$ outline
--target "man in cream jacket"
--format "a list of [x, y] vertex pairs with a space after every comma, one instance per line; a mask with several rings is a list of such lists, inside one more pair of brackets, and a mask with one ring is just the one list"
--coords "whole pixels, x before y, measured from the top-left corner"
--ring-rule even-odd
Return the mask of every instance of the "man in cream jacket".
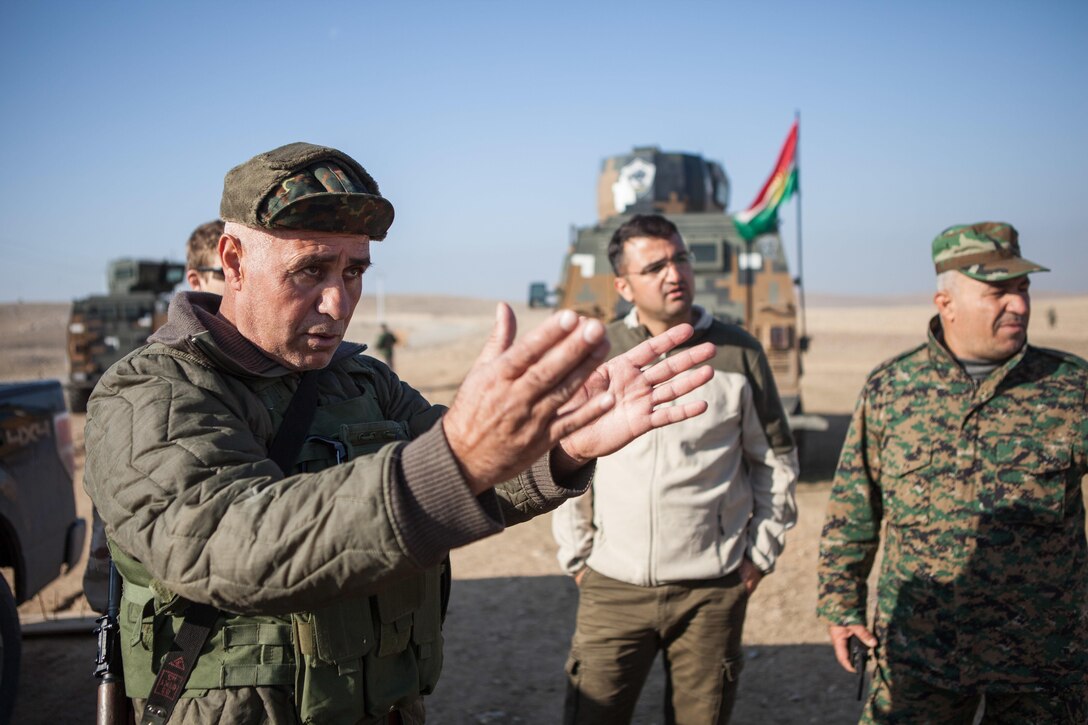
[[606, 329], [614, 355], [681, 323], [691, 323], [696, 331], [689, 344], [712, 342], [717, 348], [712, 381], [691, 395], [709, 402], [707, 414], [650, 434], [599, 460], [591, 497], [565, 503], [552, 515], [561, 566], [574, 577], [581, 591], [576, 630], [567, 664], [568, 686], [563, 722], [570, 724], [628, 723], [656, 652], [663, 651], [667, 678], [665, 723], [728, 723], [742, 663], [741, 634], [748, 599], [764, 575], [772, 571], [796, 516], [794, 491], [798, 470], [796, 450], [766, 357], [758, 341], [735, 325], [725, 324], [693, 304], [693, 273], [690, 255], [675, 225], [660, 215], [636, 215], [617, 229], [608, 248], [618, 291], [634, 308]]

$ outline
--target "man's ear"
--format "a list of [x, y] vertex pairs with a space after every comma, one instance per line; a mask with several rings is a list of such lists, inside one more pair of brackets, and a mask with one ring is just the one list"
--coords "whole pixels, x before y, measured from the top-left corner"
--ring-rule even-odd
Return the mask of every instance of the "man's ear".
[[954, 319], [954, 300], [952, 295], [946, 290], [938, 290], [934, 296], [934, 303], [942, 322], [949, 322]]
[[628, 280], [624, 277], [614, 277], [614, 287], [623, 299], [630, 303], [633, 303], [633, 294]]
[[224, 233], [219, 239], [218, 248], [218, 254], [223, 270], [225, 284], [236, 291], [240, 289], [243, 277], [242, 269], [243, 251], [239, 238]]
[[190, 288], [195, 291], [200, 291], [202, 288], [202, 283], [199, 272], [192, 268], [187, 268], [185, 276]]

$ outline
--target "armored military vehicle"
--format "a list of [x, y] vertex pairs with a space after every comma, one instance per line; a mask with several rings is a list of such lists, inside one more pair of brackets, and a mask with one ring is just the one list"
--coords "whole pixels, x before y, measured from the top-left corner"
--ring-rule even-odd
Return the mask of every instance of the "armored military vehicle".
[[695, 154], [663, 152], [658, 147], [640, 147], [630, 153], [605, 158], [598, 182], [598, 223], [574, 229], [557, 291], [557, 305], [607, 321], [625, 315], [631, 306], [616, 292], [607, 253], [608, 242], [616, 229], [634, 214], [662, 213], [675, 223], [692, 252], [695, 282], [694, 301], [720, 319], [742, 325], [764, 345], [784, 404], [795, 429], [822, 427], [822, 423], [801, 416], [800, 381], [802, 370], [801, 355], [808, 342], [798, 327], [799, 303], [778, 233], [765, 234], [748, 241], [741, 236], [728, 212], [730, 185], [722, 165]]
[[92, 296], [74, 301], [70, 317], [67, 338], [70, 373], [67, 389], [72, 412], [85, 412], [88, 396], [101, 375], [113, 364], [129, 352], [143, 344], [151, 333], [165, 322], [169, 295], [184, 278], [185, 264], [175, 262], [140, 260], [125, 258], [110, 262], [107, 273], [108, 294]]

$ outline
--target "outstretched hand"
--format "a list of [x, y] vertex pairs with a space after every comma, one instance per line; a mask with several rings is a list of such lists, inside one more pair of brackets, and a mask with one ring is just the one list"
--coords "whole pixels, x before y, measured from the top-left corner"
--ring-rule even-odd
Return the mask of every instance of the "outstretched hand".
[[554, 315], [515, 344], [516, 322], [509, 306], [500, 303], [491, 335], [442, 422], [448, 443], [474, 494], [518, 474], [551, 449], [553, 463], [561, 470], [573, 469], [596, 457], [614, 452], [650, 429], [692, 417], [707, 409], [704, 401], [664, 406], [708, 381], [714, 372], [707, 366], [683, 374], [714, 355], [714, 346], [706, 342], [642, 370], [662, 355], [692, 337], [691, 325], [679, 325], [602, 365], [609, 348], [603, 325], [566, 309]]
[[706, 383], [714, 374], [710, 366], [694, 367], [714, 357], [716, 347], [711, 343], [704, 343], [648, 366], [667, 352], [690, 339], [694, 332], [690, 324], [680, 324], [598, 367], [571, 400], [569, 405], [576, 408], [602, 394], [610, 394], [616, 402], [597, 419], [566, 436], [560, 442], [561, 451], [572, 460], [567, 465], [581, 465], [592, 459], [615, 452], [649, 430], [694, 417], [707, 409], [706, 401], [694, 401], [676, 405], [665, 405]]
[[510, 307], [501, 303], [496, 310], [496, 323], [484, 349], [465, 378], [454, 401], [442, 420], [447, 440], [473, 492], [477, 494], [521, 472], [556, 445], [559, 440], [591, 422], [614, 404], [614, 397], [605, 390], [581, 396], [577, 405], [568, 403], [607, 354], [609, 347], [600, 321], [582, 319], [568, 309], [554, 315], [515, 344], [516, 322]]

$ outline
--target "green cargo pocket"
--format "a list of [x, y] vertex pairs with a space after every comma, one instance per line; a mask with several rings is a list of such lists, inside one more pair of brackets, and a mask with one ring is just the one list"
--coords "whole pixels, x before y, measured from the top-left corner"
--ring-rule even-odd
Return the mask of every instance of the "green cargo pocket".
[[927, 523], [930, 518], [930, 501], [929, 492], [930, 480], [933, 475], [932, 466], [932, 451], [929, 445], [908, 442], [901, 439], [891, 438], [885, 444], [881, 452], [882, 470], [880, 483], [883, 489], [883, 502], [885, 517], [889, 524], [899, 526], [912, 526]]
[[296, 674], [296, 703], [303, 723], [356, 723], [368, 712], [365, 706], [364, 658], [376, 645], [370, 606], [366, 597], [339, 602], [316, 612], [292, 615], [295, 638], [296, 659], [299, 663]]

